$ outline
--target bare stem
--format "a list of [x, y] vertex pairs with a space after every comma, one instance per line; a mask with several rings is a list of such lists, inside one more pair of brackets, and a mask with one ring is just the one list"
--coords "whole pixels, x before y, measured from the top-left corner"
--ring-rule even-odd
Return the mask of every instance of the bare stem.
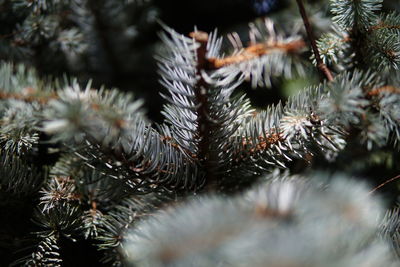
[[323, 62], [319, 53], [319, 51], [312, 30], [311, 25], [307, 16], [302, 0], [296, 0], [301, 15], [304, 23], [305, 27], [314, 55], [317, 62], [317, 66], [319, 70], [328, 80], [328, 81], [332, 81], [333, 80], [333, 76], [329, 69], [328, 68]]
[[230, 56], [223, 58], [209, 58], [207, 59], [209, 63], [209, 68], [216, 69], [233, 64], [236, 64], [241, 62], [250, 60], [261, 56], [273, 53], [277, 51], [283, 52], [288, 54], [297, 52], [304, 48], [306, 45], [303, 40], [295, 40], [287, 43], [283, 43], [277, 42], [273, 44], [263, 44], [265, 43], [254, 44], [250, 46], [245, 48], [240, 52]]
[[398, 175], [394, 177], [385, 181], [385, 182], [379, 185], [370, 191], [369, 194], [372, 194], [373, 193], [380, 188], [389, 183], [400, 178], [400, 175]]
[[208, 97], [209, 92], [207, 90], [209, 86], [202, 76], [202, 71], [209, 69], [209, 63], [206, 57], [208, 37], [208, 33], [197, 31], [190, 33], [190, 36], [196, 40], [200, 44], [197, 50], [197, 67], [196, 74], [199, 78], [196, 85], [195, 96], [198, 103], [197, 109], [198, 119], [197, 117], [199, 145], [198, 146], [198, 159], [204, 167], [206, 183], [206, 190], [211, 191], [215, 191], [217, 187], [218, 179], [214, 171], [216, 167], [214, 163], [218, 161], [216, 155], [210, 148], [212, 141], [212, 137], [210, 133], [214, 131], [216, 126], [209, 118], [210, 105]]

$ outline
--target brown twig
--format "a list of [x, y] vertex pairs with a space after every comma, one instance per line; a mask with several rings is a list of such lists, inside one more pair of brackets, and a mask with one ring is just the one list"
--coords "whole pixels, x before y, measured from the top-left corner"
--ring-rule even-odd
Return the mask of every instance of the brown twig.
[[160, 136], [162, 142], [171, 146], [180, 151], [182, 151], [194, 159], [198, 158], [196, 157], [198, 156], [194, 153], [193, 153], [187, 149], [183, 147], [174, 141], [174, 139], [170, 136]]
[[202, 71], [210, 68], [206, 55], [207, 50], [208, 34], [200, 31], [190, 33], [191, 37], [200, 44], [196, 51], [198, 60], [196, 68], [196, 74], [199, 78], [195, 86], [195, 97], [198, 103], [196, 110], [198, 115], [197, 120], [197, 128], [198, 134], [197, 138], [199, 139], [197, 156], [199, 160], [204, 167], [205, 173], [206, 185], [207, 191], [212, 191], [216, 190], [218, 179], [215, 171], [215, 162], [217, 162], [217, 155], [211, 151], [210, 147], [212, 143], [212, 138], [211, 133], [215, 130], [216, 126], [212, 121], [211, 123], [209, 116], [210, 110], [210, 106], [207, 89], [209, 86], [202, 76]]
[[394, 177], [388, 180], [387, 180], [383, 183], [379, 185], [370, 191], [369, 194], [372, 194], [373, 193], [380, 188], [389, 183], [400, 178], [400, 175], [398, 175]]
[[311, 25], [307, 16], [302, 0], [296, 0], [300, 13], [302, 17], [305, 28], [316, 60], [317, 62], [317, 66], [319, 70], [328, 80], [328, 81], [332, 81], [333, 80], [333, 76], [329, 69], [323, 62], [320, 55], [314, 36], [312, 30]]
[[373, 89], [367, 93], [367, 96], [377, 96], [381, 93], [385, 92], [395, 94], [400, 94], [400, 88], [397, 88], [393, 86], [387, 85], [389, 86], [384, 86], [377, 88]]
[[55, 93], [51, 93], [48, 95], [36, 95], [36, 90], [30, 87], [24, 89], [24, 92], [20, 93], [2, 92], [0, 90], [0, 99], [13, 99], [20, 100], [26, 102], [38, 102], [42, 104], [45, 104], [51, 100], [59, 98], [58, 97]]
[[271, 147], [280, 143], [284, 143], [286, 139], [284, 137], [281, 132], [272, 131], [270, 132], [266, 132], [262, 135], [260, 135], [254, 139], [250, 137], [242, 137], [241, 140], [239, 150], [235, 151], [232, 156], [233, 162], [237, 165], [239, 165], [246, 161], [250, 158], [271, 148]]
[[303, 40], [297, 40], [285, 43], [278, 42], [271, 44], [258, 43], [245, 48], [240, 53], [230, 56], [223, 58], [208, 58], [209, 67], [213, 69], [217, 69], [228, 65], [235, 64], [255, 58], [278, 51], [282, 51], [288, 53], [294, 53], [304, 48], [305, 44]]
[[400, 29], [400, 25], [390, 25], [383, 23], [385, 22], [381, 22], [373, 26], [371, 26], [368, 30], [369, 32], [382, 29], [396, 29], [396, 30]]
[[247, 151], [251, 154], [255, 154], [261, 151], [265, 151], [273, 145], [286, 140], [285, 139], [281, 133], [269, 132], [271, 133], [266, 132], [263, 136], [258, 136], [256, 140], [254, 140], [251, 138], [243, 138], [242, 140], [242, 144], [243, 148], [247, 148]]

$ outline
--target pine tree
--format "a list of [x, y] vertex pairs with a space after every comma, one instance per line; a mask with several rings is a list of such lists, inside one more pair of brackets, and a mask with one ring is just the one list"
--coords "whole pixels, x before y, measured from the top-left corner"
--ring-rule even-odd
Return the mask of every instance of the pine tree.
[[[1, 260], [4, 265], [51, 266], [275, 266], [397, 266], [400, 260], [399, 213], [396, 203], [399, 192], [395, 182], [399, 177], [400, 107], [400, 15], [390, 1], [374, 0], [347, 1], [331, 0], [328, 8], [321, 0], [304, 4], [302, 0], [285, 3], [271, 0], [204, 2], [194, 4], [212, 13], [225, 7], [252, 18], [249, 26], [220, 24], [222, 29], [206, 32], [196, 26], [188, 32], [177, 33], [163, 1], [105, 0], [14, 1], [4, 0], [0, 4], [0, 35], [0, 211]], [[155, 83], [139, 77], [155, 77], [156, 71], [163, 89], [160, 94], [164, 100], [161, 112], [163, 120], [155, 121], [146, 115], [146, 102], [134, 97], [127, 84], [134, 86], [140, 96]], [[256, 97], [248, 98], [252, 94], [281, 96], [281, 101], [261, 100], [263, 107], [255, 107]], [[102, 87], [96, 89], [100, 83], [121, 86], [124, 90]], [[157, 64], [145, 56], [155, 53]], [[184, 5], [178, 1], [171, 1], [172, 5]]]

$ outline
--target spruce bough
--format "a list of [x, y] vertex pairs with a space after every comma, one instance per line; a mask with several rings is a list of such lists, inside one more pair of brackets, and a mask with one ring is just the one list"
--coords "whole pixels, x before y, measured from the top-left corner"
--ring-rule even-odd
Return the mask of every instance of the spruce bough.
[[[157, 54], [158, 70], [164, 91], [163, 122], [156, 123], [147, 118], [143, 101], [135, 99], [132, 94], [115, 89], [93, 89], [91, 82], [84, 85], [75, 79], [45, 78], [15, 56], [22, 45], [1, 40], [0, 55], [11, 62], [2, 61], [0, 67], [0, 188], [1, 209], [6, 215], [2, 221], [4, 241], [0, 246], [16, 254], [5, 258], [7, 264], [35, 266], [71, 266], [70, 255], [78, 245], [90, 252], [87, 262], [109, 266], [283, 266], [397, 266], [399, 262], [399, 213], [397, 208], [389, 206], [379, 194], [382, 188], [392, 187], [394, 198], [400, 194], [395, 182], [379, 185], [391, 176], [379, 177], [384, 174], [398, 174], [398, 146], [400, 139], [400, 74], [398, 69], [400, 57], [400, 15], [395, 11], [381, 12], [382, 1], [369, 0], [355, 1], [330, 0], [331, 28], [323, 28], [321, 15], [300, 7], [306, 25], [307, 35], [298, 20], [282, 22], [284, 16], [298, 10], [289, 6], [265, 19], [256, 19], [249, 27], [247, 40], [240, 33], [220, 34], [216, 30], [208, 33], [196, 29], [189, 34], [180, 34], [160, 21], [162, 47]], [[32, 55], [40, 61], [38, 50], [51, 44], [55, 53], [64, 53], [67, 42], [77, 58], [93, 55], [117, 68], [107, 73], [115, 78], [128, 67], [121, 63], [123, 52], [114, 50], [107, 21], [102, 19], [100, 5], [108, 6], [108, 0], [97, 4], [92, 1], [55, 1], [52, 6], [46, 1], [35, 1], [29, 6], [23, 3], [6, 1], [0, 5], [26, 9], [19, 37], [32, 52], [24, 55], [26, 60]], [[299, 80], [309, 80], [310, 85], [282, 101], [257, 110], [246, 95], [238, 92], [245, 84], [257, 90], [277, 90]], [[151, 1], [124, 1], [108, 7], [122, 16], [118, 17], [123, 23], [127, 18], [121, 7], [137, 8], [146, 14], [153, 5]], [[76, 14], [76, 23], [58, 23], [66, 17], [57, 17], [63, 9]], [[324, 76], [320, 83], [312, 84], [319, 68]], [[81, 34], [83, 30], [93, 33], [86, 42]], [[130, 44], [128, 35], [121, 35], [120, 43]], [[128, 24], [121, 23], [117, 30], [126, 33]], [[309, 41], [315, 54], [310, 57]], [[34, 29], [29, 22], [39, 20]], [[314, 41], [313, 30], [320, 37]], [[91, 37], [99, 43], [89, 43]]]

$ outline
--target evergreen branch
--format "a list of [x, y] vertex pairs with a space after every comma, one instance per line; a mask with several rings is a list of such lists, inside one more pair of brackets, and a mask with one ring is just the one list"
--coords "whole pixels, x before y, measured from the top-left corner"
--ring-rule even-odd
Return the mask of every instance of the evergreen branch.
[[[283, 146], [285, 139], [278, 125], [278, 121], [281, 115], [281, 107], [280, 105], [270, 108], [265, 112], [258, 113], [252, 116], [250, 120], [243, 126], [243, 129], [239, 129], [238, 138], [241, 138], [235, 142], [237, 146], [233, 155], [233, 163], [241, 165], [247, 161], [254, 161], [262, 155], [269, 151], [279, 151], [286, 150]], [[268, 159], [264, 159], [267, 164], [285, 166], [278, 160], [273, 160], [277, 158], [270, 159], [267, 155]], [[267, 154], [272, 155], [272, 152]]]
[[72, 87], [68, 87], [59, 92], [59, 100], [52, 101], [45, 112], [46, 121], [43, 126], [43, 130], [54, 135], [54, 141], [60, 140], [68, 142], [72, 141], [79, 145], [85, 140], [87, 145], [73, 148], [89, 166], [100, 168], [111, 177], [118, 179], [126, 179], [127, 184], [133, 190], [157, 190], [155, 184], [162, 185], [181, 186], [181, 178], [189, 179], [188, 172], [192, 171], [189, 166], [193, 165], [185, 156], [183, 152], [161, 138], [167, 134], [161, 131], [169, 131], [166, 127], [160, 129], [161, 134], [154, 130], [142, 114], [140, 101], [131, 102], [132, 96], [115, 91], [101, 91], [97, 92], [90, 89], [89, 84], [83, 93], [76, 83]]
[[63, 261], [60, 252], [61, 248], [59, 242], [61, 237], [72, 239], [72, 236], [77, 233], [81, 223], [80, 217], [81, 213], [79, 212], [77, 207], [73, 207], [69, 204], [64, 206], [59, 206], [43, 213], [39, 210], [36, 210], [34, 216], [34, 221], [42, 230], [33, 234], [40, 240], [35, 249], [31, 255], [18, 261], [23, 262], [28, 266], [62, 266]]
[[[286, 168], [286, 162], [289, 162], [296, 158], [302, 158], [309, 162], [310, 156], [314, 155], [315, 149], [312, 144], [317, 144], [318, 148], [324, 151], [324, 156], [328, 159], [334, 158], [335, 154], [344, 147], [344, 141], [345, 131], [337, 121], [333, 122], [329, 118], [317, 104], [324, 101], [329, 101], [331, 98], [328, 84], [324, 84], [317, 87], [305, 90], [295, 97], [289, 99], [284, 108], [279, 105], [272, 107], [265, 111], [256, 114], [247, 118], [244, 122], [242, 127], [236, 133], [237, 139], [233, 140], [235, 150], [232, 163], [234, 169], [239, 168], [232, 174], [240, 176], [245, 180], [248, 175], [260, 172], [272, 166]], [[334, 80], [340, 80], [348, 77], [339, 76]], [[237, 177], [234, 182], [237, 183]]]
[[348, 128], [350, 124], [355, 124], [359, 123], [362, 117], [365, 112], [364, 109], [369, 103], [365, 98], [363, 88], [368, 87], [373, 87], [377, 76], [372, 73], [355, 71], [354, 73], [349, 72], [343, 73], [341, 77], [331, 84], [326, 85], [329, 95], [319, 103], [320, 109], [327, 118], [333, 122], [344, 126]]
[[43, 191], [45, 191], [49, 188], [57, 189], [59, 182], [57, 181], [61, 179], [61, 190], [55, 190], [67, 197], [64, 199], [79, 201], [80, 204], [85, 203], [90, 203], [90, 208], [92, 202], [98, 202], [97, 204], [102, 205], [109, 202], [117, 201], [122, 197], [127, 196], [126, 187], [124, 181], [113, 179], [104, 174], [102, 174], [100, 169], [95, 170], [86, 165], [82, 165], [82, 159], [70, 152], [69, 154], [62, 155], [50, 171], [50, 175], [51, 179], [48, 179], [48, 183]]
[[[320, 41], [321, 45], [322, 43], [327, 47], [322, 49], [321, 48], [319, 49], [321, 54], [328, 54], [333, 50], [338, 50], [341, 44], [349, 42], [351, 40], [348, 38], [334, 39], [330, 36], [326, 36], [327, 39], [331, 39], [329, 41], [325, 42], [321, 39]], [[330, 37], [332, 38], [329, 38]]]
[[74, 233], [77, 233], [81, 224], [81, 217], [82, 213], [78, 207], [68, 204], [64, 205], [58, 205], [51, 209], [45, 212], [39, 209], [36, 210], [34, 216], [34, 221], [38, 226], [42, 228], [42, 231], [35, 233], [39, 236], [47, 236], [51, 234], [55, 233], [57, 237], [63, 236], [71, 238]]
[[[396, 100], [392, 99], [378, 110], [382, 116], [387, 117], [388, 125], [384, 127], [376, 113], [369, 113], [364, 110], [372, 103], [368, 100], [368, 91], [364, 92], [364, 88], [371, 88], [369, 92], [375, 92], [383, 89], [376, 80], [376, 75], [369, 73], [356, 72], [339, 75], [333, 82], [322, 84], [315, 88], [311, 88], [288, 100], [284, 108], [278, 105], [263, 112], [257, 113], [246, 118], [236, 134], [237, 139], [232, 139], [235, 151], [232, 155], [232, 168], [238, 168], [238, 172], [231, 172], [240, 176], [244, 179], [248, 174], [261, 172], [270, 166], [279, 166], [285, 168], [286, 164], [296, 158], [303, 158], [307, 161], [319, 150], [323, 151], [323, 155], [329, 160], [335, 159], [335, 155], [345, 147], [345, 137], [350, 135], [352, 129], [364, 129], [359, 134], [361, 141], [367, 143], [367, 148], [371, 149], [373, 142], [380, 147], [385, 146], [390, 130], [399, 128], [397, 109], [392, 106]], [[240, 169], [251, 170], [247, 174]]]
[[[353, 63], [354, 55], [351, 46], [353, 40], [351, 40], [348, 33], [343, 31], [336, 25], [332, 26], [333, 31], [328, 33], [322, 34], [321, 38], [317, 41], [317, 45], [322, 59], [324, 63], [336, 68], [341, 71], [350, 69], [353, 67]], [[316, 63], [314, 56], [312, 56], [315, 65]]]
[[32, 253], [31, 257], [19, 260], [18, 263], [25, 261], [24, 266], [48, 266], [61, 267], [63, 262], [60, 252], [60, 248], [58, 244], [58, 239], [55, 234], [43, 238], [38, 244], [36, 250]]
[[373, 24], [377, 17], [375, 12], [380, 10], [382, 5], [383, 0], [362, 0], [358, 1], [338, 0], [330, 0], [331, 7], [331, 11], [334, 15], [333, 20], [344, 29], [350, 29], [352, 32], [356, 31], [357, 32], [364, 31]]
[[[379, 114], [383, 120], [385, 128], [390, 132], [390, 131], [394, 132], [396, 138], [394, 144], [398, 143], [400, 140], [400, 114], [399, 110], [400, 106], [399, 107], [400, 95], [397, 89], [398, 87], [385, 86], [378, 90], [379, 94], [378, 106], [379, 110]], [[370, 91], [374, 93], [374, 90]], [[396, 85], [399, 86], [399, 84]]]
[[400, 32], [400, 18], [399, 14], [395, 12], [390, 12], [392, 13], [381, 15], [376, 24], [369, 27], [367, 31], [367, 32], [380, 31], [382, 30], [391, 32], [398, 33]]
[[231, 33], [228, 37], [233, 47], [233, 52], [228, 56], [222, 57], [218, 55], [209, 58], [211, 69], [214, 69], [215, 73], [220, 76], [235, 79], [240, 75], [251, 82], [252, 87], [263, 86], [271, 87], [271, 79], [282, 75], [286, 78], [292, 78], [293, 73], [297, 74], [301, 76], [305, 74], [306, 63], [300, 57], [305, 47], [304, 41], [297, 36], [284, 37], [276, 32], [272, 21], [265, 19], [263, 23], [251, 24], [249, 33], [250, 45], [245, 48], [237, 33]]
[[[13, 65], [12, 63], [0, 62], [0, 88], [2, 95], [6, 97], [6, 99], [8, 95], [12, 99], [13, 97], [20, 98], [23, 100], [25, 95], [33, 97], [33, 96], [38, 95], [36, 96], [42, 95], [46, 98], [49, 94], [51, 97], [55, 89], [60, 87], [60, 83], [56, 81], [54, 82], [48, 81], [44, 82], [43, 80], [39, 79], [36, 71], [32, 68], [28, 68], [22, 64]], [[48, 100], [42, 99], [46, 102]]]
[[38, 130], [40, 121], [35, 114], [40, 111], [38, 105], [28, 105], [15, 101], [6, 101], [9, 103], [4, 103], [3, 108], [4, 106], [3, 116], [0, 120], [0, 144], [4, 150], [4, 152], [11, 156], [16, 156], [29, 157], [29, 155], [37, 153], [39, 142], [39, 135]]
[[378, 69], [380, 68], [391, 67], [395, 69], [400, 69], [400, 48], [399, 35], [400, 31], [391, 32], [390, 30], [381, 30], [379, 31], [372, 31], [366, 34], [365, 37], [367, 42], [365, 54], [368, 56], [368, 60], [372, 66]]
[[[106, 92], [102, 89], [99, 93], [91, 89], [89, 83], [83, 93], [75, 80], [70, 87], [66, 85], [62, 90], [54, 91], [59, 85], [46, 84], [38, 80], [34, 72], [28, 71], [21, 66], [17, 66], [15, 74], [11, 65], [3, 64], [0, 70], [2, 74], [0, 84], [3, 89], [2, 95], [7, 104], [10, 100], [17, 100], [26, 102], [28, 106], [24, 107], [26, 113], [30, 104], [46, 106], [43, 117], [48, 118], [43, 124], [42, 129], [53, 135], [53, 141], [63, 140], [69, 142], [70, 139], [81, 142], [86, 134], [87, 141], [92, 144], [87, 147], [98, 151], [95, 144], [101, 144], [99, 153], [89, 153], [90, 157], [85, 159], [87, 164], [93, 164], [93, 160], [100, 159], [102, 154], [105, 161], [109, 162], [110, 156], [117, 165], [123, 162], [125, 168], [129, 169], [128, 173], [123, 171], [126, 175], [155, 176], [160, 181], [169, 178], [175, 183], [180, 184], [180, 175], [185, 176], [188, 170], [188, 163], [176, 163], [186, 160], [183, 155], [184, 151], [163, 140], [159, 133], [150, 127], [149, 123], [143, 119], [140, 110], [141, 101], [130, 103], [131, 96], [121, 94], [116, 91]], [[38, 124], [42, 117], [34, 124], [29, 122], [21, 123], [27, 119], [17, 121], [24, 127], [29, 124], [28, 130]], [[144, 185], [142, 179], [140, 182], [132, 184], [133, 188], [137, 185]], [[2, 131], [6, 131], [11, 125], [3, 125]], [[154, 184], [153, 177], [144, 184]], [[43, 113], [40, 106], [36, 108], [39, 113]], [[114, 166], [116, 170], [120, 170], [121, 166]], [[159, 158], [160, 154], [164, 156], [163, 160]], [[105, 168], [110, 174], [110, 168]], [[22, 142], [18, 141], [17, 147]], [[76, 146], [73, 150], [79, 149]]]
[[[33, 254], [23, 260], [26, 264], [42, 266], [68, 264], [71, 246], [64, 246], [65, 238], [84, 246], [96, 246], [105, 257], [97, 257], [108, 265], [162, 266], [167, 265], [192, 266], [264, 266], [297, 265], [315, 267], [330, 265], [349, 267], [400, 265], [391, 256], [389, 243], [399, 256], [399, 212], [394, 210], [380, 227], [376, 223], [381, 213], [380, 200], [373, 191], [398, 178], [393, 178], [372, 189], [338, 175], [314, 174], [309, 177], [288, 174], [320, 167], [372, 174], [376, 167], [369, 164], [379, 162], [379, 171], [394, 171], [398, 152], [393, 150], [400, 140], [400, 77], [394, 69], [400, 67], [399, 16], [395, 13], [376, 16], [383, 0], [331, 0], [331, 9], [338, 27], [315, 42], [302, 0], [297, 0], [318, 69], [327, 77], [327, 81], [311, 87], [288, 99], [285, 105], [275, 104], [259, 112], [251, 108], [250, 100], [236, 94], [246, 79], [255, 87], [262, 85], [284, 90], [299, 81], [292, 76], [308, 74], [305, 41], [296, 35], [302, 25], [296, 16], [294, 24], [284, 21], [296, 11], [282, 9], [275, 20], [258, 20], [250, 24], [249, 39], [243, 38], [241, 30], [228, 36], [233, 49], [225, 54], [216, 31], [208, 34], [196, 30], [186, 37], [165, 26], [161, 38], [167, 49], [160, 49], [159, 64], [161, 82], [168, 92], [163, 97], [169, 102], [163, 108], [164, 124], [154, 124], [145, 117], [141, 101], [134, 101], [133, 95], [116, 90], [92, 89], [90, 83], [83, 90], [77, 81], [61, 83], [40, 78], [34, 72], [20, 65], [0, 64], [0, 194], [7, 217], [0, 226], [0, 246], [11, 252], [21, 246], [21, 235], [35, 229]], [[147, 70], [150, 65], [135, 61], [143, 55], [137, 48], [150, 47], [145, 39], [154, 39], [150, 35], [143, 37], [143, 27], [152, 28], [160, 3], [151, 4], [151, 0], [75, 0], [71, 1], [57, 0], [13, 1], [5, 0], [0, 5], [0, 25], [0, 58], [15, 58], [53, 70], [54, 66], [78, 73], [83, 79], [98, 72], [104, 82], [126, 84], [121, 73]], [[326, 12], [317, 12], [311, 21], [322, 33], [328, 30]], [[22, 208], [16, 217], [14, 202], [24, 204], [26, 193], [34, 197], [28, 207], [36, 208], [34, 213]], [[189, 205], [174, 205], [174, 199], [190, 195]], [[274, 0], [257, 1], [252, 4], [267, 8]], [[200, 192], [221, 192], [220, 196], [198, 196]], [[320, 62], [341, 73], [334, 77]], [[260, 179], [262, 183], [249, 190], [244, 189]], [[378, 230], [383, 232], [383, 240], [375, 237]], [[314, 72], [302, 81], [312, 82]], [[287, 168], [281, 175], [276, 168]], [[285, 29], [285, 33], [277, 33], [276, 28]], [[167, 203], [168, 209], [156, 212]], [[233, 196], [228, 194], [245, 190]]]
[[352, 49], [355, 53], [356, 67], [364, 69], [367, 65], [376, 67], [378, 69], [388, 67], [399, 68], [400, 56], [400, 49], [397, 36], [399, 31], [396, 27], [399, 25], [400, 17], [394, 13], [382, 16], [378, 19], [374, 12], [380, 9], [382, 0], [364, 0], [362, 1], [343, 1], [332, 1], [332, 11], [335, 15], [334, 19], [343, 29], [348, 31], [350, 35]]
[[387, 211], [379, 226], [379, 234], [381, 238], [387, 241], [388, 241], [391, 246], [392, 250], [398, 258], [400, 255], [400, 209], [397, 205], [397, 207]]
[[91, 204], [92, 207], [88, 210], [84, 212], [83, 224], [84, 224], [83, 228], [85, 229], [84, 235], [86, 240], [87, 239], [93, 239], [98, 237], [99, 233], [99, 228], [104, 222], [104, 216], [102, 212], [98, 209], [97, 210], [97, 205], [95, 201], [92, 201]]
[[43, 212], [47, 212], [58, 205], [62, 205], [69, 202], [76, 201], [81, 201], [81, 196], [75, 192], [75, 184], [73, 180], [69, 177], [52, 177], [51, 181], [47, 183], [47, 187], [41, 190], [42, 197], [40, 199], [40, 204], [43, 205]]
[[[169, 265], [186, 266], [195, 264], [201, 266], [216, 266], [222, 264], [228, 264], [234, 266], [276, 266], [293, 263], [308, 266], [322, 266], [330, 263], [348, 267], [368, 264], [394, 266], [395, 262], [391, 257], [389, 244], [376, 237], [375, 232], [378, 228], [376, 217], [381, 214], [380, 200], [368, 195], [366, 186], [361, 186], [357, 183], [336, 175], [328, 187], [321, 185], [321, 176], [327, 178], [328, 174], [312, 174], [311, 182], [292, 177], [269, 181], [235, 197], [208, 196], [193, 200], [172, 210], [161, 212], [141, 222], [127, 234], [124, 244], [129, 264], [137, 266], [152, 266]], [[292, 240], [308, 240], [307, 245]], [[335, 228], [335, 234], [331, 233], [331, 228]], [[199, 221], [199, 216], [205, 220]], [[355, 210], [362, 211], [354, 214]]]
[[45, 172], [37, 168], [34, 164], [27, 162], [27, 161], [9, 153], [0, 148], [0, 174], [1, 178], [0, 183], [0, 187], [1, 191], [9, 192], [15, 195], [29, 195], [37, 193], [41, 186], [43, 182], [45, 176]]
[[[98, 120], [97, 123], [109, 124], [111, 129], [103, 129], [103, 131], [109, 131], [109, 135], [120, 129], [127, 127], [127, 120], [123, 117], [136, 111], [140, 114], [138, 110], [141, 106], [141, 102], [129, 103], [132, 97], [128, 95], [123, 101], [120, 97], [119, 93], [115, 91], [106, 92], [101, 89], [99, 93], [90, 88], [90, 83], [87, 84], [84, 92], [81, 92], [78, 84], [74, 82], [71, 87], [67, 87], [63, 90], [57, 91], [58, 97], [51, 102], [49, 110], [44, 112], [53, 113], [46, 115], [51, 119], [44, 123], [44, 130], [50, 133], [56, 133], [60, 132], [63, 134], [59, 138], [67, 140], [75, 135], [77, 129], [86, 129], [86, 131], [92, 131], [91, 134], [95, 139], [104, 139], [104, 132], [99, 132], [97, 128], [96, 122], [90, 123], [93, 119]], [[62, 132], [62, 130], [67, 130], [69, 126], [74, 126], [67, 132]], [[109, 114], [108, 110], [114, 107], [114, 112]], [[135, 118], [130, 118], [129, 121], [135, 122]], [[91, 111], [86, 114], [83, 113], [87, 111]], [[84, 120], [85, 116], [87, 121]], [[52, 118], [50, 117], [56, 115]]]
[[99, 242], [97, 245], [99, 249], [105, 252], [105, 255], [102, 260], [105, 263], [109, 263], [115, 266], [121, 265], [124, 260], [125, 255], [123, 246], [122, 245], [125, 239], [127, 229], [142, 220], [150, 216], [152, 211], [157, 208], [159, 208], [167, 202], [173, 201], [173, 199], [167, 194], [163, 196], [152, 194], [148, 194], [143, 196], [132, 196], [122, 200], [119, 204], [114, 206], [112, 210], [105, 215], [98, 227], [98, 235], [95, 239]]
[[239, 76], [235, 74], [226, 76], [210, 69], [208, 58], [213, 58], [219, 55], [221, 39], [217, 38], [215, 33], [209, 36], [205, 33], [196, 32], [192, 33], [192, 39], [180, 35], [165, 26], [170, 36], [162, 35], [162, 39], [169, 49], [165, 58], [161, 59], [162, 83], [168, 90], [171, 96], [164, 96], [169, 102], [163, 113], [175, 136], [174, 142], [184, 149], [189, 156], [194, 159], [197, 164], [203, 168], [197, 179], [199, 185], [205, 184], [211, 190], [217, 183], [221, 173], [228, 169], [229, 164], [228, 159], [230, 154], [225, 149], [230, 146], [229, 139], [237, 128], [243, 115], [247, 112], [249, 105], [242, 96], [232, 101], [230, 98], [233, 91], [243, 80], [243, 76]]

